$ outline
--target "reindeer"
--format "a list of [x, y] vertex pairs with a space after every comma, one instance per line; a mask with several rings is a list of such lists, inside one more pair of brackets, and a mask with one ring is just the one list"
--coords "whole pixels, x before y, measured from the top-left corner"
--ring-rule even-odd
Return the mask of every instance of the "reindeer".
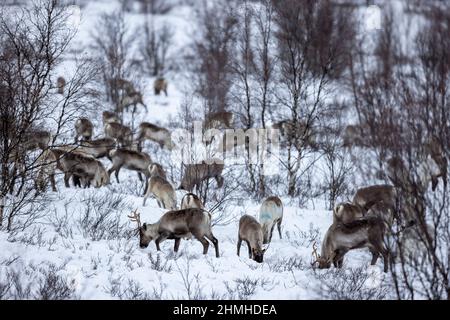
[[316, 255], [316, 259], [312, 264], [313, 268], [317, 262], [320, 269], [330, 268], [332, 263], [337, 268], [342, 268], [344, 255], [350, 250], [367, 247], [372, 254], [371, 265], [375, 265], [380, 254], [384, 257], [384, 272], [388, 272], [389, 252], [384, 244], [383, 239], [385, 232], [385, 225], [381, 218], [376, 216], [369, 216], [362, 219], [356, 220], [347, 224], [337, 223], [330, 226], [326, 233], [322, 243], [322, 247], [320, 255], [313, 251], [313, 255]]
[[104, 130], [106, 137], [107, 137], [115, 139], [119, 142], [122, 147], [128, 147], [132, 145], [133, 136], [132, 132], [130, 128], [119, 123], [108, 123], [104, 125]]
[[119, 116], [114, 112], [108, 111], [103, 111], [102, 115], [103, 125], [105, 125], [108, 123], [121, 123]]
[[23, 149], [26, 151], [30, 151], [38, 149], [45, 150], [48, 148], [51, 143], [52, 139], [52, 136], [50, 132], [45, 130], [32, 129], [32, 130], [27, 131], [24, 136], [23, 143]]
[[133, 111], [131, 112], [135, 113], [137, 105], [141, 104], [145, 109], [147, 113], [148, 111], [147, 105], [143, 102], [143, 96], [141, 92], [137, 91], [134, 92], [130, 93], [129, 93], [122, 97], [119, 103], [119, 111], [124, 111], [122, 110], [128, 111], [129, 106], [133, 106]]
[[160, 95], [161, 90], [162, 91], [166, 94], [164, 95], [167, 96], [167, 82], [164, 78], [160, 77], [161, 78], [157, 78], [154, 82], [154, 94], [156, 95]]
[[150, 176], [159, 176], [164, 179], [167, 180], [168, 180], [165, 172], [162, 166], [158, 163], [154, 163], [150, 164], [148, 169], [150, 174]]
[[83, 151], [83, 152], [92, 156], [95, 158], [109, 157], [109, 152], [115, 148], [116, 146], [115, 140], [111, 138], [101, 138], [94, 140], [81, 142], [81, 146], [78, 147], [79, 150]]
[[229, 129], [233, 128], [233, 121], [234, 117], [233, 113], [224, 111], [219, 111], [221, 112], [216, 112], [210, 113], [206, 116], [202, 126], [206, 129], [216, 128], [217, 129]]
[[77, 143], [80, 136], [82, 137], [82, 139], [87, 141], [90, 140], [93, 134], [93, 125], [91, 121], [89, 119], [85, 118], [79, 118], [75, 123], [75, 128], [76, 134], [75, 139], [75, 143]]
[[204, 161], [198, 164], [189, 164], [185, 166], [184, 174], [178, 189], [182, 189], [186, 190], [190, 192], [195, 186], [198, 191], [202, 182], [210, 178], [215, 178], [218, 188], [222, 187], [224, 180], [222, 173], [224, 166], [218, 159], [211, 159], [211, 165]]
[[66, 79], [65, 81], [64, 77], [61, 76], [57, 78], [57, 85], [56, 85], [58, 90], [58, 94], [59, 94], [63, 95], [65, 90], [66, 83]]
[[240, 250], [242, 241], [246, 241], [248, 248], [249, 258], [259, 263], [262, 263], [264, 254], [268, 248], [263, 248], [263, 238], [264, 240], [263, 230], [259, 222], [253, 217], [248, 215], [245, 215], [240, 218], [239, 227], [237, 247], [237, 255], [240, 256]]
[[181, 203], [181, 209], [196, 208], [200, 209], [204, 209], [204, 207], [201, 201], [198, 196], [192, 193], [186, 193], [183, 197]]
[[271, 241], [273, 232], [276, 224], [277, 226], [279, 235], [282, 240], [281, 225], [283, 217], [283, 206], [281, 201], [277, 196], [272, 196], [265, 199], [261, 206], [259, 214], [259, 221], [262, 227], [263, 233], [263, 244], [267, 244]]
[[39, 172], [36, 178], [35, 183], [35, 187], [38, 192], [42, 192], [45, 191], [47, 183], [46, 178], [47, 177], [49, 178], [53, 192], [57, 192], [55, 177], [55, 172], [57, 168], [57, 159], [54, 153], [50, 149], [46, 149], [38, 158], [37, 161], [39, 164]]
[[315, 139], [315, 135], [311, 126], [311, 124], [304, 121], [282, 120], [272, 125], [272, 128], [280, 130], [281, 136], [285, 138], [288, 141], [292, 141], [298, 148], [302, 148], [304, 146], [308, 146], [314, 149], [318, 146]]
[[142, 145], [145, 140], [150, 140], [155, 142], [159, 144], [161, 148], [165, 147], [169, 150], [172, 150], [174, 145], [171, 139], [171, 134], [169, 130], [147, 122], [144, 122], [139, 125], [139, 131], [137, 141], [138, 139], [138, 150], [142, 150]]
[[126, 93], [126, 94], [130, 94], [136, 91], [134, 86], [133, 83], [128, 80], [118, 77], [114, 77], [116, 78], [109, 79], [108, 82], [109, 85], [113, 90], [118, 91], [120, 90]]
[[70, 187], [69, 182], [70, 177], [74, 175], [83, 178], [83, 180], [85, 187], [90, 185], [90, 181], [94, 179], [94, 186], [97, 188], [109, 184], [109, 176], [101, 162], [90, 156], [86, 156], [78, 152], [69, 152], [63, 149], [56, 148], [50, 149], [45, 154], [43, 159], [46, 163], [41, 168], [38, 180], [37, 185], [43, 185], [43, 174], [49, 175], [52, 182], [52, 186], [55, 191], [54, 180], [53, 178], [55, 169], [61, 170], [64, 174], [64, 179], [65, 185], [68, 189]]
[[175, 239], [174, 251], [178, 253], [181, 238], [191, 238], [192, 236], [202, 243], [203, 247], [203, 254], [207, 254], [209, 246], [208, 240], [212, 242], [215, 248], [215, 252], [217, 259], [219, 256], [219, 250], [218, 241], [213, 234], [211, 228], [211, 215], [203, 209], [190, 208], [181, 210], [168, 211], [155, 224], [146, 224], [140, 225], [140, 219], [138, 215], [132, 216], [128, 216], [138, 223], [138, 227], [140, 238], [140, 248], [146, 248], [152, 240], [155, 240], [157, 250], [160, 251], [160, 243], [167, 239]]
[[[447, 185], [448, 162], [444, 152], [444, 149], [438, 137], [432, 136], [426, 144], [425, 146], [426, 152], [432, 159], [427, 161], [429, 163], [430, 169], [434, 167], [434, 170], [428, 170], [430, 171], [432, 186], [432, 191], [435, 191], [438, 184], [438, 178], [442, 178], [445, 189]], [[434, 164], [430, 162], [433, 160]]]
[[[115, 171], [116, 180], [119, 184], [119, 173], [121, 168], [123, 167], [127, 169], [137, 171], [140, 181], [143, 181], [141, 174], [143, 174], [148, 178], [150, 175], [148, 169], [152, 161], [149, 155], [143, 152], [140, 152], [123, 148], [118, 148], [120, 149], [111, 150], [109, 154], [112, 162], [112, 167], [107, 171], [110, 176]], [[147, 190], [147, 184], [144, 190]]]
[[177, 201], [175, 192], [172, 186], [168, 181], [163, 178], [159, 176], [152, 176], [148, 180], [147, 185], [147, 189], [145, 195], [144, 194], [143, 206], [145, 206], [146, 200], [152, 193], [157, 200], [158, 206], [161, 208], [175, 210]]
[[366, 126], [356, 125], [347, 125], [344, 130], [343, 135], [343, 147], [347, 147], [347, 148], [356, 146], [361, 147], [366, 147], [367, 145], [364, 138], [364, 132], [368, 129]]
[[364, 214], [364, 212], [362, 208], [358, 205], [353, 204], [348, 202], [343, 202], [345, 203], [340, 203], [334, 207], [333, 212], [333, 224], [336, 224], [341, 223], [346, 224], [362, 218], [363, 218]]
[[366, 212], [374, 203], [382, 202], [394, 210], [396, 209], [397, 205], [397, 198], [398, 194], [396, 188], [391, 185], [374, 185], [358, 189], [353, 198], [352, 203], [362, 208]]

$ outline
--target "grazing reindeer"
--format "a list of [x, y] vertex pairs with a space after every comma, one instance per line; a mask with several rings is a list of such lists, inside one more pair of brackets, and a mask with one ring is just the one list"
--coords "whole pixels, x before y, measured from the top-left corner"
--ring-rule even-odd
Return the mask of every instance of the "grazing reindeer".
[[239, 223], [239, 227], [237, 247], [237, 255], [240, 256], [240, 249], [243, 240], [247, 243], [249, 255], [249, 258], [259, 263], [262, 263], [264, 254], [268, 248], [263, 248], [263, 239], [264, 237], [262, 228], [258, 221], [254, 217], [247, 215], [241, 217]]
[[148, 180], [147, 185], [147, 189], [143, 201], [143, 206], [145, 206], [146, 200], [152, 193], [157, 200], [158, 206], [161, 208], [175, 210], [177, 209], [176, 206], [177, 201], [175, 192], [172, 186], [168, 181], [163, 178], [159, 176], [151, 176]]
[[133, 136], [132, 132], [130, 128], [119, 123], [107, 123], [104, 127], [104, 131], [106, 136], [110, 138], [116, 139], [122, 147], [130, 147], [132, 144]]
[[283, 217], [283, 206], [281, 200], [275, 196], [271, 196], [264, 200], [261, 206], [259, 214], [259, 221], [262, 226], [263, 234], [264, 238], [263, 240], [263, 244], [267, 244], [271, 241], [273, 232], [276, 224], [277, 226], [279, 235], [282, 240], [281, 225]]
[[57, 84], [58, 94], [64, 94], [66, 84], [66, 80], [62, 77], [58, 77], [57, 80]]
[[[140, 152], [123, 148], [118, 148], [120, 149], [111, 150], [109, 154], [112, 162], [112, 167], [108, 171], [109, 176], [115, 171], [116, 180], [119, 184], [119, 173], [121, 168], [123, 167], [126, 169], [137, 171], [140, 181], [143, 181], [141, 174], [143, 174], [148, 178], [150, 175], [148, 169], [152, 161], [149, 155], [143, 152]], [[147, 190], [147, 184], [144, 190]]]
[[136, 91], [126, 95], [120, 100], [119, 109], [121, 111], [125, 110], [126, 112], [130, 106], [133, 106], [133, 111], [131, 112], [135, 113], [137, 105], [141, 104], [145, 109], [147, 113], [148, 111], [147, 105], [143, 102], [143, 98], [142, 93], [138, 92], [140, 91]]
[[139, 125], [139, 131], [137, 141], [138, 139], [138, 150], [142, 150], [142, 146], [145, 140], [150, 140], [155, 142], [159, 144], [161, 148], [165, 146], [168, 150], [172, 150], [174, 145], [171, 139], [171, 134], [169, 130], [147, 122], [144, 122]]
[[304, 146], [308, 146], [312, 148], [316, 148], [317, 146], [315, 139], [314, 133], [311, 125], [303, 121], [283, 120], [272, 125], [272, 128], [280, 130], [281, 135], [288, 141], [293, 141], [296, 146], [300, 149]]
[[154, 239], [158, 251], [160, 251], [160, 243], [167, 239], [175, 239], [174, 251], [177, 252], [180, 244], [181, 238], [188, 238], [195, 237], [203, 246], [203, 254], [207, 254], [209, 246], [208, 240], [212, 242], [215, 248], [215, 252], [217, 259], [219, 256], [219, 250], [218, 241], [213, 234], [211, 228], [211, 214], [205, 214], [206, 211], [201, 209], [182, 209], [184, 210], [167, 211], [156, 223], [147, 225], [145, 222], [140, 228], [139, 226], [140, 242], [140, 248], [147, 248], [149, 244]]
[[150, 174], [150, 176], [159, 176], [164, 179], [167, 180], [168, 180], [165, 172], [162, 166], [158, 163], [151, 163], [148, 169]]
[[[50, 153], [46, 153], [45, 160], [49, 165], [44, 167], [42, 173], [45, 173], [51, 177], [54, 175], [54, 169], [56, 168], [60, 170], [64, 173], [64, 181], [66, 187], [70, 187], [69, 182], [70, 177], [74, 175], [79, 177], [83, 177], [83, 180], [85, 187], [90, 185], [90, 181], [93, 180], [96, 188], [109, 184], [109, 176], [101, 162], [90, 156], [86, 156], [78, 152], [69, 152], [63, 149], [56, 148], [54, 149], [49, 149]], [[38, 184], [42, 184], [42, 174], [40, 174], [41, 178]], [[56, 161], [56, 167], [53, 165]]]
[[184, 195], [181, 202], [181, 209], [196, 208], [200, 209], [204, 209], [204, 207], [201, 201], [198, 197], [198, 196], [192, 193], [188, 193]]
[[167, 95], [167, 82], [164, 78], [160, 77], [161, 78], [157, 78], [154, 82], [154, 94], [159, 96], [162, 90], [165, 94], [166, 97]]
[[128, 94], [132, 93], [136, 91], [134, 86], [133, 83], [128, 80], [118, 77], [114, 77], [116, 78], [109, 79], [108, 82], [109, 86], [114, 90], [116, 91], [121, 90]]
[[204, 129], [216, 128], [217, 129], [229, 129], [233, 128], [233, 121], [234, 117], [233, 113], [224, 111], [220, 111], [222, 112], [218, 112], [210, 113], [206, 116], [204, 121], [203, 124]]
[[90, 140], [93, 134], [93, 125], [91, 121], [89, 119], [85, 118], [79, 118], [75, 123], [75, 128], [76, 134], [75, 139], [75, 143], [77, 143], [80, 136], [82, 137], [82, 139], [87, 141]]
[[374, 216], [370, 216], [359, 220], [354, 221], [344, 225], [340, 223], [331, 225], [327, 231], [323, 240], [322, 245], [321, 253], [313, 263], [313, 267], [317, 262], [320, 269], [331, 267], [331, 263], [338, 268], [342, 268], [344, 255], [350, 250], [354, 249], [368, 247], [372, 255], [371, 265], [375, 265], [380, 253], [383, 257], [384, 261], [384, 272], [388, 272], [388, 265], [389, 251], [385, 246], [383, 240], [385, 229], [385, 225], [381, 218]]
[[353, 198], [352, 203], [362, 208], [366, 212], [374, 203], [382, 202], [388, 206], [395, 210], [397, 206], [397, 191], [395, 187], [390, 185], [374, 185], [358, 189]]
[[93, 156], [95, 158], [109, 157], [109, 152], [115, 148], [116, 146], [115, 140], [111, 138], [102, 138], [98, 139], [89, 141], [83, 141], [78, 149], [89, 155]]
[[336, 224], [341, 223], [346, 224], [362, 218], [363, 218], [364, 214], [363, 210], [359, 205], [351, 204], [353, 203], [344, 202], [346, 203], [341, 203], [335, 206], [333, 212], [333, 224]]
[[199, 164], [190, 164], [186, 165], [183, 177], [180, 185], [177, 189], [183, 189], [190, 192], [195, 186], [198, 192], [201, 182], [210, 178], [215, 178], [218, 187], [221, 188], [223, 184], [224, 180], [222, 173], [224, 166], [218, 159], [210, 159], [212, 160], [211, 164], [207, 164], [207, 162], [203, 161]]
[[104, 111], [102, 114], [103, 125], [105, 125], [108, 123], [121, 123], [119, 116], [114, 112], [108, 111]]

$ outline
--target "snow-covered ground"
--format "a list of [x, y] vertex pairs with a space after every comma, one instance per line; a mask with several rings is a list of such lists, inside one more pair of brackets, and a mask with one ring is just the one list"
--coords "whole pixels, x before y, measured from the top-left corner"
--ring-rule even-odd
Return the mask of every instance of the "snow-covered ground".
[[[261, 265], [248, 258], [246, 244], [242, 246], [240, 258], [236, 254], [236, 247], [239, 217], [245, 213], [257, 217], [260, 204], [248, 200], [229, 204], [225, 207], [230, 218], [228, 224], [213, 226], [213, 232], [219, 241], [220, 258], [216, 258], [211, 247], [207, 255], [202, 255], [202, 246], [197, 240], [182, 240], [178, 255], [173, 253], [173, 240], [168, 240], [161, 245], [162, 252], [157, 252], [153, 241], [146, 250], [139, 248], [138, 236], [132, 232], [136, 226], [126, 217], [137, 208], [143, 222], [156, 222], [165, 211], [158, 207], [154, 199], [149, 200], [146, 207], [142, 207], [142, 186], [134, 172], [122, 170], [120, 174], [120, 185], [111, 177], [111, 185], [98, 189], [86, 189], [64, 188], [62, 177], [58, 177], [58, 191], [50, 194], [51, 198], [42, 213], [42, 217], [30, 228], [12, 233], [0, 232], [0, 283], [11, 280], [14, 273], [25, 287], [28, 282], [35, 293], [43, 284], [45, 270], [54, 270], [55, 274], [66, 280], [67, 284], [73, 291], [69, 298], [96, 299], [139, 298], [162, 299], [218, 299], [223, 298], [246, 299], [308, 299], [321, 297], [319, 276], [327, 271], [313, 270], [310, 265], [312, 258], [312, 246], [315, 241], [319, 249], [322, 238], [332, 221], [332, 212], [325, 209], [325, 201], [317, 200], [315, 206], [307, 209], [297, 207], [296, 202], [283, 199], [285, 205], [281, 240], [276, 232]], [[167, 125], [170, 117], [176, 117], [183, 100], [186, 85], [176, 74], [168, 73], [169, 97], [154, 96], [151, 87], [153, 79], [145, 78], [144, 100], [149, 107], [149, 113], [139, 110], [135, 124], [145, 121]], [[183, 51], [190, 42], [192, 31], [192, 9], [188, 6], [177, 6], [168, 14], [157, 18], [169, 23], [175, 30], [174, 51]], [[87, 47], [91, 32], [101, 12], [113, 10], [118, 5], [111, 1], [90, 2], [82, 11], [81, 24], [77, 35], [68, 51]], [[363, 266], [372, 271], [381, 278], [382, 260], [374, 267], [369, 267], [370, 257], [366, 250], [351, 251], [346, 257], [344, 271], [354, 267]], [[141, 14], [126, 14], [131, 30], [144, 20]], [[95, 136], [102, 136], [100, 110], [92, 115], [95, 126]], [[64, 74], [72, 72], [75, 66], [69, 55], [59, 70]], [[159, 160], [161, 151], [147, 144], [146, 149], [154, 159]], [[179, 201], [184, 193], [178, 191], [177, 197]], [[104, 164], [108, 168], [111, 164], [105, 159]], [[175, 186], [180, 181], [172, 181]], [[100, 209], [95, 209], [101, 203]]]

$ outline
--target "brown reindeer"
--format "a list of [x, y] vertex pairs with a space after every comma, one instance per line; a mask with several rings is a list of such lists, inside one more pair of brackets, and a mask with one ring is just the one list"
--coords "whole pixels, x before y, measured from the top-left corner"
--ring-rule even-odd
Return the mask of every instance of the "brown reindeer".
[[326, 268], [330, 268], [332, 263], [336, 268], [342, 268], [344, 255], [350, 250], [367, 247], [372, 254], [371, 265], [375, 265], [380, 254], [384, 257], [384, 272], [388, 272], [389, 252], [384, 244], [383, 239], [385, 232], [385, 225], [381, 218], [376, 216], [369, 216], [346, 224], [339, 223], [331, 225], [327, 231], [323, 240], [322, 245], [321, 253], [313, 264], [313, 267], [317, 262], [320, 269]]
[[233, 121], [234, 117], [233, 113], [224, 111], [219, 111], [221, 112], [216, 112], [210, 113], [206, 116], [204, 121], [203, 124], [204, 129], [209, 129], [213, 128], [218, 129], [229, 129], [233, 128]]
[[[109, 176], [115, 171], [116, 180], [119, 184], [119, 172], [122, 167], [129, 170], [137, 171], [140, 180], [143, 181], [141, 174], [143, 174], [148, 178], [150, 175], [148, 169], [152, 161], [149, 155], [143, 152], [140, 152], [123, 148], [118, 148], [120, 149], [111, 150], [109, 154], [112, 162], [112, 167], [108, 171]], [[147, 191], [147, 184], [145, 189]]]
[[282, 202], [278, 197], [274, 196], [270, 196], [264, 200], [260, 208], [259, 217], [259, 221], [262, 227], [264, 239], [263, 240], [263, 244], [267, 244], [271, 241], [273, 232], [276, 224], [277, 226], [279, 235], [282, 240], [281, 225], [283, 217], [283, 206]]
[[374, 203], [382, 202], [388, 206], [395, 210], [397, 206], [397, 191], [395, 187], [391, 185], [374, 185], [358, 189], [353, 198], [352, 202], [353, 204], [361, 207], [366, 212]]
[[137, 91], [130, 93], [122, 97], [119, 104], [119, 111], [128, 111], [129, 107], [133, 105], [133, 113], [136, 112], [136, 108], [139, 104], [143, 106], [145, 109], [147, 113], [148, 111], [147, 105], [143, 102], [143, 96], [141, 92]]
[[86, 140], [86, 141], [90, 140], [93, 134], [93, 129], [94, 127], [92, 123], [89, 119], [85, 118], [80, 118], [76, 120], [75, 125], [76, 136], [75, 137], [75, 143], [77, 143], [80, 136], [82, 137], [82, 140]]
[[58, 94], [64, 94], [66, 84], [66, 80], [64, 79], [65, 78], [60, 76], [60, 77], [57, 78], [57, 85], [56, 85], [58, 90]]
[[344, 130], [342, 138], [343, 138], [343, 147], [368, 147], [367, 143], [364, 138], [365, 134], [364, 132], [368, 133], [367, 132], [368, 128], [367, 126], [355, 125], [347, 125]]
[[174, 145], [171, 139], [171, 134], [169, 130], [147, 122], [144, 122], [139, 125], [139, 131], [137, 141], [138, 139], [138, 150], [142, 150], [142, 146], [145, 140], [150, 140], [155, 142], [159, 144], [161, 148], [165, 146], [168, 150], [172, 150]]
[[[43, 166], [42, 173], [37, 184], [42, 185], [43, 174], [46, 174], [50, 176], [52, 181], [53, 179], [55, 167], [60, 170], [64, 173], [64, 181], [66, 187], [70, 187], [69, 182], [70, 177], [75, 176], [83, 178], [83, 182], [85, 187], [89, 186], [92, 179], [94, 181], [94, 185], [96, 188], [109, 184], [109, 176], [101, 162], [90, 156], [86, 156], [79, 152], [72, 152], [59, 148], [49, 149], [49, 151], [43, 160], [47, 162], [48, 166]], [[54, 165], [56, 162], [56, 167]]]
[[103, 125], [105, 125], [108, 123], [121, 123], [119, 116], [114, 112], [108, 111], [103, 111], [102, 114]]
[[248, 248], [249, 258], [259, 263], [262, 263], [264, 254], [268, 248], [263, 248], [263, 241], [264, 237], [262, 228], [259, 222], [253, 217], [248, 215], [245, 215], [240, 218], [239, 225], [238, 237], [237, 248], [237, 255], [240, 256], [240, 250], [243, 240], [247, 243]]
[[116, 78], [109, 79], [108, 82], [109, 85], [113, 90], [118, 91], [120, 90], [127, 94], [130, 94], [136, 91], [134, 86], [132, 82], [128, 80], [118, 77], [114, 77]]
[[150, 176], [159, 176], [164, 179], [167, 180], [168, 180], [165, 172], [162, 166], [158, 163], [151, 163], [148, 169], [150, 174]]
[[148, 180], [147, 185], [147, 189], [144, 196], [143, 202], [143, 206], [145, 206], [146, 200], [152, 193], [157, 201], [159, 207], [161, 208], [175, 210], [177, 201], [176, 196], [174, 189], [170, 183], [162, 177], [158, 176], [152, 176]]
[[183, 197], [181, 203], [181, 209], [196, 208], [200, 209], [204, 209], [204, 206], [198, 196], [192, 193], [186, 193]]
[[[430, 157], [432, 159], [428, 159], [429, 168], [430, 176], [432, 184], [432, 191], [435, 191], [438, 184], [438, 179], [441, 178], [446, 189], [447, 185], [448, 162], [443, 147], [439, 140], [436, 136], [432, 136], [426, 144], [425, 146], [426, 152]], [[433, 164], [431, 160], [433, 160]]]
[[174, 251], [177, 252], [180, 244], [181, 238], [191, 238], [192, 236], [202, 243], [203, 247], [203, 254], [207, 254], [209, 246], [208, 240], [212, 242], [215, 248], [215, 252], [217, 259], [219, 256], [219, 250], [218, 241], [213, 234], [211, 228], [211, 215], [202, 209], [191, 208], [181, 210], [169, 211], [162, 216], [159, 221], [153, 224], [144, 224], [139, 228], [140, 240], [140, 248], [147, 248], [149, 244], [154, 239], [158, 251], [160, 251], [160, 243], [167, 239], [175, 239]]
[[165, 94], [166, 97], [168, 95], [167, 90], [167, 81], [163, 78], [159, 77], [161, 78], [157, 78], [154, 82], [154, 94], [159, 96], [162, 90]]
[[132, 132], [130, 128], [119, 123], [107, 123], [104, 127], [104, 131], [106, 136], [110, 138], [116, 139], [117, 142], [123, 147], [130, 147], [132, 144], [133, 136]]
[[[202, 182], [210, 178], [215, 178], [218, 187], [221, 188], [223, 184], [224, 180], [222, 173], [224, 165], [220, 160], [216, 159], [210, 159], [212, 160], [207, 162], [202, 160], [202, 163], [196, 164], [190, 164], [186, 165], [183, 177], [180, 185], [177, 189], [183, 189], [190, 192], [195, 186], [198, 191]], [[207, 164], [209, 162], [212, 164]]]
[[281, 136], [288, 141], [292, 141], [297, 147], [297, 148], [301, 148], [305, 146], [308, 146], [312, 148], [316, 148], [317, 144], [315, 139], [315, 135], [311, 126], [311, 124], [309, 124], [304, 121], [282, 120], [272, 125], [272, 128], [280, 130]]
[[52, 136], [50, 132], [45, 130], [32, 129], [32, 130], [27, 131], [24, 135], [24, 142], [23, 147], [25, 151], [30, 151], [38, 149], [45, 150], [48, 148], [51, 143], [52, 139]]
[[86, 141], [81, 142], [81, 145], [77, 148], [87, 154], [91, 155], [95, 158], [109, 157], [109, 152], [115, 148], [116, 146], [115, 140], [111, 138], [102, 138], [94, 140]]

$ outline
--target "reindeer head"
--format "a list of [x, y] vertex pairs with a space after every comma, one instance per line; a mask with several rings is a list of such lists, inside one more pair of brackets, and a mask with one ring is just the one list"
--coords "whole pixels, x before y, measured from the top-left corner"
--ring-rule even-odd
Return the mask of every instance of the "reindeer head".
[[312, 261], [311, 265], [314, 269], [317, 263], [319, 269], [327, 269], [331, 267], [331, 261], [325, 257], [321, 257], [319, 253], [318, 255], [317, 248], [317, 246], [315, 241], [314, 240], [313, 246], [313, 250], [312, 255], [314, 260]]
[[150, 228], [149, 227], [145, 222], [142, 226], [141, 224], [140, 217], [140, 215], [135, 209], [133, 213], [134, 214], [127, 216], [131, 219], [130, 220], [137, 223], [137, 231], [139, 234], [139, 244], [141, 248], [146, 248], [153, 238], [156, 238], [152, 234], [148, 232]]
[[263, 261], [263, 257], [265, 253], [269, 247], [269, 245], [261, 248], [252, 248], [252, 256], [253, 260], [259, 263], [262, 263]]

